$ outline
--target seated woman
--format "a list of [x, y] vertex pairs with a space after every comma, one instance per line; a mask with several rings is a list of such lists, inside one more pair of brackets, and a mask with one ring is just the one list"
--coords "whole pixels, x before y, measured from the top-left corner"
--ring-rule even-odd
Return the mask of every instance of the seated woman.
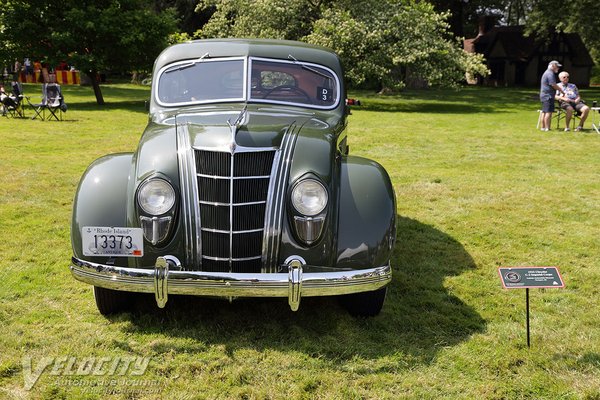
[[569, 72], [564, 71], [559, 74], [560, 83], [557, 85], [564, 91], [564, 95], [561, 95], [559, 91], [556, 92], [555, 99], [559, 101], [560, 107], [566, 111], [566, 124], [565, 131], [570, 131], [569, 125], [574, 111], [580, 114], [580, 121], [579, 125], [574, 131], [582, 131], [584, 123], [589, 113], [590, 109], [582, 100], [578, 92], [578, 89], [576, 85], [569, 83]]

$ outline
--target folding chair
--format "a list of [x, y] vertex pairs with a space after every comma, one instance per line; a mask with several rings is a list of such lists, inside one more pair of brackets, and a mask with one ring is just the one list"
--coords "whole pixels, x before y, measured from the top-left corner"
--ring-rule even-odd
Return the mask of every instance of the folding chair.
[[18, 117], [23, 118], [25, 117], [24, 113], [24, 109], [22, 105], [23, 100], [22, 87], [20, 82], [14, 82], [14, 80], [11, 84], [12, 88], [11, 94], [5, 97], [2, 102], [4, 106], [5, 116], [10, 116], [14, 118]]
[[[42, 120], [49, 120], [53, 118], [58, 121], [62, 121], [62, 115], [63, 111], [66, 111], [66, 105], [59, 85], [55, 83], [42, 84], [42, 102], [38, 104], [32, 105], [34, 109], [35, 114], [32, 119], [40, 118]], [[46, 117], [46, 111], [48, 111], [48, 115]]]
[[[560, 124], [563, 119], [566, 119], [566, 111], [561, 107], [560, 102], [557, 101], [556, 106], [556, 111], [557, 109], [555, 120], [556, 118], [556, 125], [557, 129], [560, 129]], [[576, 125], [576, 119], [580, 119], [580, 113], [574, 110], [571, 120], [572, 122], [572, 128], [570, 129], [574, 130]], [[564, 127], [567, 128], [567, 126]]]

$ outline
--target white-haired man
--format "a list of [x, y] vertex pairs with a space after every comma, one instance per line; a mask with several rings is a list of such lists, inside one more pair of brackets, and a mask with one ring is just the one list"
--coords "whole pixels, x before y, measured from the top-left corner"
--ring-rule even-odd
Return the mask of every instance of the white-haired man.
[[570, 122], [574, 112], [575, 111], [580, 114], [580, 121], [579, 125], [574, 131], [582, 131], [584, 123], [589, 113], [590, 109], [582, 100], [579, 94], [577, 86], [575, 84], [569, 83], [569, 72], [564, 71], [559, 74], [560, 83], [558, 85], [562, 90], [564, 94], [562, 96], [557, 90], [555, 98], [559, 101], [560, 107], [565, 110], [566, 116], [565, 120], [566, 124], [565, 131], [569, 131]]
[[541, 128], [542, 131], [549, 131], [551, 122], [552, 114], [555, 109], [555, 103], [554, 105], [556, 91], [558, 91], [564, 95], [564, 91], [557, 84], [555, 75], [562, 65], [557, 61], [553, 60], [548, 65], [547, 69], [542, 76], [541, 81], [540, 94], [540, 98], [542, 105]]

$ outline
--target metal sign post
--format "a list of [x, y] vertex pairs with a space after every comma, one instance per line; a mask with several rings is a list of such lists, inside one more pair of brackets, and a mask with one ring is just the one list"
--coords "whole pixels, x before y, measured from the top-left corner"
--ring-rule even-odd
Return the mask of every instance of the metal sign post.
[[561, 275], [557, 267], [500, 267], [498, 270], [504, 289], [526, 289], [526, 313], [527, 345], [530, 349], [530, 311], [529, 288], [564, 288], [564, 283]]
[[526, 288], [526, 319], [527, 339], [527, 347], [530, 348], [530, 317], [529, 296], [529, 288]]

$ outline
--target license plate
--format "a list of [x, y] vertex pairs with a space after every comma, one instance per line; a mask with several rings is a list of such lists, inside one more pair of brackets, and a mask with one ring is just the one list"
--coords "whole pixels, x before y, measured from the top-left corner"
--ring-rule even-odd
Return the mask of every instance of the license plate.
[[143, 257], [143, 233], [141, 228], [115, 227], [82, 227], [82, 238], [83, 254], [86, 256], [103, 256], [105, 255], [119, 257]]

